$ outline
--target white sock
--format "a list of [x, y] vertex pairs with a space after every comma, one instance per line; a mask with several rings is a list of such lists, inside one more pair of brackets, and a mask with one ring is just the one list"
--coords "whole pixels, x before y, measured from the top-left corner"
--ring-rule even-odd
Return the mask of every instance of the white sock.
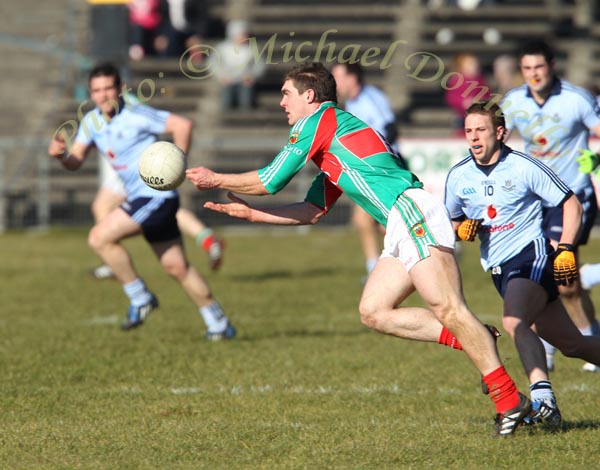
[[372, 272], [376, 264], [377, 264], [378, 258], [373, 258], [375, 259], [368, 259], [366, 262], [366, 269], [369, 274]]
[[589, 327], [581, 328], [580, 331], [583, 336], [592, 336], [592, 328], [591, 326]]
[[551, 401], [555, 400], [555, 398], [550, 381], [539, 381], [530, 385], [531, 399], [533, 401]]
[[594, 285], [600, 284], [600, 262], [595, 264], [587, 264], [583, 265], [580, 269], [580, 278], [582, 287], [587, 290], [591, 289]]
[[151, 293], [148, 291], [143, 281], [139, 278], [130, 283], [123, 285], [123, 288], [132, 305], [136, 307], [142, 306], [147, 304], [151, 302], [152, 297]]
[[224, 331], [228, 324], [228, 320], [221, 307], [215, 300], [210, 304], [200, 308], [199, 311], [204, 320], [208, 331], [212, 333]]

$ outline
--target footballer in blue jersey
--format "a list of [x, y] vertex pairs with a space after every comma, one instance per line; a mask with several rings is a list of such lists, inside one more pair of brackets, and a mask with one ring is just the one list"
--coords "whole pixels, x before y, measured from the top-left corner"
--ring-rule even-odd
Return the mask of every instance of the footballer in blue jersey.
[[97, 255], [110, 267], [122, 285], [130, 304], [122, 329], [129, 330], [143, 324], [150, 312], [158, 307], [158, 301], [138, 274], [122, 241], [131, 236], [143, 234], [166, 272], [180, 283], [186, 293], [196, 305], [207, 326], [206, 338], [210, 340], [227, 339], [235, 337], [235, 330], [212, 295], [209, 286], [197, 270], [188, 262], [176, 218], [179, 202], [178, 193], [174, 191], [157, 191], [146, 186], [138, 175], [138, 164], [142, 151], [157, 139], [157, 134], [172, 133], [173, 142], [187, 154], [191, 140], [192, 122], [185, 117], [137, 104], [127, 104], [123, 98], [119, 71], [112, 64], [101, 64], [91, 69], [88, 82], [90, 97], [96, 107], [83, 118], [74, 143], [68, 147], [61, 132], [55, 133], [47, 152], [69, 170], [77, 170], [83, 163], [94, 145], [110, 159], [127, 192], [127, 199], [94, 225], [89, 234], [88, 242]]
[[[513, 340], [529, 379], [534, 413], [532, 418], [558, 428], [561, 424], [561, 416], [549, 379], [543, 346], [538, 336], [531, 328], [534, 323], [539, 335], [558, 348], [567, 356], [581, 358], [600, 365], [600, 338], [582, 335], [570, 319], [558, 297], [555, 281], [561, 283], [572, 283], [577, 275], [573, 246], [581, 224], [581, 206], [573, 192], [547, 167], [528, 155], [513, 151], [503, 143], [505, 128], [504, 118], [497, 104], [482, 102], [472, 105], [466, 112], [465, 133], [470, 149], [469, 155], [450, 170], [446, 184], [445, 204], [451, 216], [459, 238], [466, 241], [473, 241], [477, 235], [480, 239], [482, 264], [485, 270], [491, 270], [494, 284], [504, 300], [503, 326]], [[553, 250], [542, 229], [542, 202], [563, 207], [563, 230], [557, 252]]]
[[[592, 94], [561, 79], [555, 73], [553, 51], [545, 42], [533, 41], [522, 46], [518, 54], [520, 69], [526, 84], [507, 92], [501, 105], [506, 117], [508, 132], [516, 128], [526, 144], [525, 151], [550, 167], [571, 188], [582, 204], [583, 210], [582, 230], [575, 242], [575, 248], [587, 241], [597, 213], [597, 202], [589, 173], [598, 165], [599, 157], [588, 149], [590, 132], [600, 135], [600, 109]], [[569, 286], [560, 286], [559, 290], [568, 312], [579, 329], [586, 334], [600, 334], [600, 326], [595, 317], [594, 307], [588, 294], [578, 281]], [[545, 233], [555, 247], [560, 239], [563, 228], [561, 207], [545, 206], [543, 212], [543, 226]], [[552, 368], [553, 349], [546, 344], [549, 364]], [[584, 369], [600, 371], [594, 368]]]

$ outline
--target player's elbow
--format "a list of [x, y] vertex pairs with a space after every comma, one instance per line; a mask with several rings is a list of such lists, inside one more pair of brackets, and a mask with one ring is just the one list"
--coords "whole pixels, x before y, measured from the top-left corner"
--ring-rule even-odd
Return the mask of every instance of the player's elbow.
[[327, 210], [313, 205], [311, 204], [313, 210], [311, 214], [307, 219], [307, 225], [314, 225], [318, 223], [321, 219], [327, 212]]
[[325, 213], [323, 212], [317, 214], [312, 218], [310, 219], [309, 224], [310, 225], [316, 225], [321, 219]]
[[189, 118], [183, 117], [181, 119], [181, 123], [180, 125], [182, 129], [183, 130], [188, 133], [191, 133], [193, 128], [193, 123]]

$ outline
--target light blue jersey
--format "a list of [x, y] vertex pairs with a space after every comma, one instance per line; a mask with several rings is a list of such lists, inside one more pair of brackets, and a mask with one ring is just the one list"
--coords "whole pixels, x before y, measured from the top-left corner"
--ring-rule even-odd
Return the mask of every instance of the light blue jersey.
[[501, 103], [505, 116], [507, 129], [517, 128], [526, 144], [525, 149], [526, 153], [541, 160], [563, 179], [576, 194], [587, 194], [594, 190], [591, 185], [590, 176], [579, 172], [577, 163], [578, 149], [589, 149], [589, 129], [600, 122], [600, 109], [592, 94], [563, 80], [556, 79], [549, 96], [543, 105], [537, 105], [526, 83], [508, 92]]
[[349, 112], [365, 122], [368, 126], [373, 128], [381, 134], [386, 135], [385, 125], [395, 122], [395, 116], [388, 99], [384, 93], [376, 87], [369, 85], [363, 85], [359, 94], [353, 99], [348, 99], [345, 103], [345, 110]]
[[107, 156], [113, 167], [122, 181], [126, 191], [128, 200], [144, 197], [172, 198], [176, 196], [176, 191], [157, 191], [147, 186], [139, 176], [138, 165], [141, 154], [146, 148], [157, 140], [157, 135], [165, 132], [167, 119], [171, 113], [166, 111], [158, 110], [145, 105], [129, 104], [121, 106], [120, 112], [115, 115], [109, 123], [105, 121], [100, 110], [96, 108], [85, 115], [78, 130], [75, 141], [87, 145], [95, 144], [99, 151]]
[[471, 154], [456, 165], [450, 170], [446, 182], [445, 204], [453, 220], [465, 217], [471, 219], [483, 219], [482, 228], [479, 233], [482, 265], [486, 271], [491, 267], [500, 265], [519, 253], [532, 241], [544, 238], [542, 227], [542, 202], [558, 207], [572, 192], [556, 174], [537, 160], [503, 145], [498, 162], [494, 165], [484, 166], [478, 165]]

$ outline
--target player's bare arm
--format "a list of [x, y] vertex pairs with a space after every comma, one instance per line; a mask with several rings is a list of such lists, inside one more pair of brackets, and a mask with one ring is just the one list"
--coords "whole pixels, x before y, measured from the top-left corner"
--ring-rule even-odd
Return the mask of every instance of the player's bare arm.
[[182, 116], [175, 114], [170, 114], [166, 122], [165, 131], [172, 135], [173, 143], [179, 147], [184, 153], [188, 153], [191, 143], [193, 124], [191, 120]]
[[577, 198], [573, 193], [563, 204], [563, 231], [561, 237], [560, 243], [573, 244], [576, 242], [581, 225], [583, 211], [582, 207]]
[[323, 209], [309, 202], [303, 202], [269, 208], [257, 209], [250, 206], [247, 202], [230, 192], [228, 196], [232, 203], [225, 204], [210, 202], [205, 202], [204, 207], [208, 209], [226, 214], [232, 217], [243, 219], [256, 223], [263, 223], [279, 225], [309, 225], [316, 224], [325, 213]]
[[191, 181], [198, 190], [225, 189], [239, 194], [254, 195], [265, 195], [269, 194], [258, 176], [258, 171], [254, 171], [238, 174], [227, 174], [217, 173], [205, 167], [190, 168], [186, 172], [187, 179]]
[[52, 157], [59, 160], [66, 169], [73, 171], [78, 169], [83, 164], [90, 146], [77, 142], [76, 142], [68, 149], [64, 138], [59, 134], [55, 134], [50, 142], [48, 150], [48, 154]]

